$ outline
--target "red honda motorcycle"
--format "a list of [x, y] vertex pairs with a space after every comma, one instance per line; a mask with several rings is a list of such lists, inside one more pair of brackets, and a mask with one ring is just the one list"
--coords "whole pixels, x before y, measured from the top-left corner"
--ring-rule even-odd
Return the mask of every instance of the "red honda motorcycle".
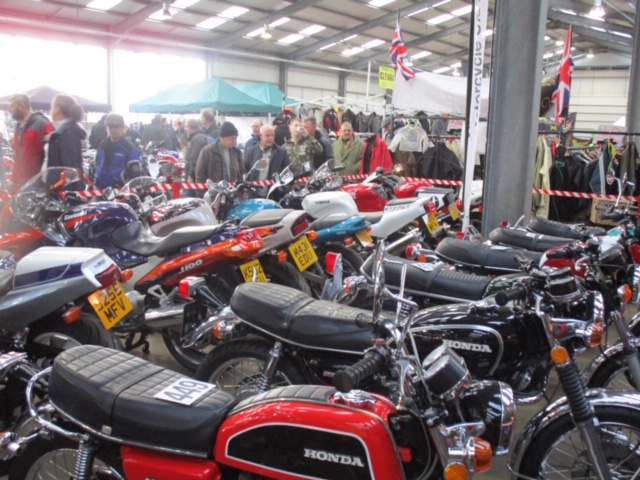
[[[352, 320], [354, 330], [369, 330], [376, 339], [361, 361], [334, 376], [334, 386], [287, 386], [241, 400], [209, 383], [196, 381], [121, 352], [101, 348], [79, 347], [60, 354], [51, 368], [32, 377], [27, 393], [31, 414], [42, 430], [27, 437], [6, 434], [0, 443], [8, 453], [23, 449], [19, 461], [12, 462], [9, 480], [40, 477], [45, 471], [50, 479], [224, 479], [274, 479], [291, 480], [315, 478], [356, 479], [414, 479], [471, 478], [474, 473], [490, 469], [493, 453], [506, 453], [515, 424], [515, 410], [511, 388], [497, 381], [472, 381], [463, 360], [445, 345], [422, 361], [410, 353], [407, 329], [372, 312], [361, 311], [361, 315]], [[49, 395], [45, 406], [35, 409], [31, 389], [48, 376]], [[382, 395], [352, 389], [367, 380], [380, 382]]]

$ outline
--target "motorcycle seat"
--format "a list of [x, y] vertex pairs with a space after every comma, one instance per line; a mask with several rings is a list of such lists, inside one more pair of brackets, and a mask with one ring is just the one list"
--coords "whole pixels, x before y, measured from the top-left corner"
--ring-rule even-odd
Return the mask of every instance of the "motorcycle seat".
[[424, 186], [426, 187], [421, 187], [416, 190], [416, 196], [439, 195], [444, 195], [448, 193], [453, 193], [453, 189], [444, 187], [428, 187]]
[[448, 237], [442, 240], [438, 245], [436, 249], [436, 253], [438, 257], [447, 262], [474, 268], [493, 271], [508, 272], [517, 272], [521, 271], [520, 265], [515, 258], [516, 254], [520, 254], [531, 260], [538, 265], [543, 254], [539, 252], [535, 252], [497, 245], [491, 245], [466, 241]]
[[[66, 350], [56, 357], [51, 373], [49, 387], [49, 397], [53, 405], [72, 421], [119, 440], [124, 444], [131, 443], [174, 449], [203, 456], [211, 457], [217, 430], [230, 409], [237, 403], [234, 396], [215, 387], [196, 399], [190, 406], [153, 397], [159, 392], [177, 381], [193, 382], [191, 378], [152, 364], [130, 354], [92, 345], [85, 345]], [[188, 387], [182, 393], [188, 395]]]
[[[407, 264], [407, 270], [404, 288], [428, 295], [463, 301], [477, 301], [483, 299], [487, 287], [491, 281], [491, 277], [471, 274], [464, 272], [452, 270], [448, 270], [441, 265], [416, 262], [410, 260], [388, 255], [387, 259]], [[399, 289], [401, 283], [402, 265], [394, 263], [384, 263], [385, 282], [387, 286], [393, 289]], [[372, 262], [366, 262], [363, 267], [367, 273], [371, 274]]]
[[385, 209], [389, 207], [394, 206], [411, 204], [417, 199], [414, 197], [411, 197], [407, 198], [400, 198], [391, 200], [386, 204]]
[[359, 214], [364, 216], [366, 220], [367, 221], [371, 224], [375, 224], [379, 222], [382, 219], [384, 212], [359, 212]]
[[[0, 297], [2, 297], [6, 294], [12, 289], [15, 270], [14, 268], [8, 269], [0, 268]], [[14, 255], [8, 251], [0, 250], [0, 266], [2, 263], [2, 261]]]
[[539, 217], [533, 217], [528, 224], [528, 228], [537, 233], [572, 239], [581, 240], [589, 236], [603, 236], [606, 232], [602, 227], [596, 227], [569, 225]]
[[346, 213], [333, 213], [335, 214], [330, 214], [315, 220], [310, 226], [310, 230], [320, 231], [332, 227], [341, 223], [347, 220], [353, 216]]
[[337, 351], [361, 355], [363, 351], [371, 346], [375, 337], [371, 329], [358, 327], [356, 323], [356, 317], [363, 315], [370, 317], [371, 312], [328, 301], [316, 300], [297, 290], [280, 285], [261, 282], [251, 282], [239, 285], [232, 296], [230, 304], [232, 312], [245, 322], [262, 331], [291, 343], [313, 349]]
[[292, 209], [267, 209], [265, 210], [259, 211], [245, 218], [240, 222], [240, 226], [251, 228], [253, 228], [273, 225], [283, 221], [281, 220], [294, 210]]
[[124, 250], [143, 256], [152, 256], [176, 250], [182, 247], [206, 240], [212, 236], [223, 227], [222, 225], [195, 227], [186, 227], [175, 230], [166, 236], [162, 237], [155, 236], [146, 229], [141, 222], [134, 222], [117, 229], [112, 235], [112, 240], [115, 246]]
[[542, 252], [554, 247], [565, 245], [572, 242], [568, 239], [525, 231], [508, 228], [498, 227], [489, 233], [489, 238], [493, 244], [500, 244], [522, 248], [533, 251]]

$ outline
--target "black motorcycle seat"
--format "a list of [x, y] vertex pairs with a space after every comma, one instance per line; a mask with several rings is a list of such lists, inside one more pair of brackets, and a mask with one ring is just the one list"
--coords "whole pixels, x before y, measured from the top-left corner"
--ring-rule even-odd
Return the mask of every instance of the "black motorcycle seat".
[[516, 254], [520, 254], [531, 260], [537, 265], [542, 257], [542, 253], [525, 250], [504, 246], [471, 242], [448, 237], [442, 240], [438, 245], [436, 249], [436, 253], [438, 257], [447, 262], [483, 270], [505, 272], [517, 272], [521, 271], [520, 265], [515, 258]]
[[135, 222], [118, 228], [112, 235], [112, 240], [115, 246], [124, 250], [143, 256], [153, 256], [168, 252], [174, 251], [182, 247], [206, 240], [215, 234], [223, 225], [195, 227], [186, 227], [178, 229], [163, 237], [159, 237], [154, 235], [139, 222]]
[[500, 244], [522, 248], [533, 251], [542, 252], [554, 247], [565, 245], [572, 242], [570, 239], [557, 237], [520, 230], [516, 230], [509, 228], [498, 227], [489, 233], [489, 238], [493, 244]]
[[[0, 268], [0, 297], [2, 297], [6, 294], [11, 290], [13, 286], [13, 282], [15, 271], [14, 269], [8, 269]], [[14, 254], [8, 251], [0, 250], [0, 262], [5, 259], [10, 257]]]
[[[451, 299], [465, 301], [476, 301], [483, 298], [487, 287], [491, 281], [491, 277], [471, 274], [464, 272], [452, 270], [448, 270], [443, 266], [416, 262], [406, 259], [387, 255], [386, 259], [407, 264], [407, 270], [405, 282], [406, 289]], [[402, 264], [384, 262], [385, 281], [387, 286], [393, 289], [399, 289], [401, 282]], [[367, 261], [363, 267], [367, 274], [371, 274], [372, 262]]]
[[569, 225], [555, 221], [546, 219], [542, 217], [533, 217], [528, 224], [528, 228], [535, 232], [548, 235], [565, 238], [582, 240], [589, 236], [600, 236], [606, 233], [605, 229], [598, 227], [592, 227], [581, 225]]
[[85, 425], [94, 431], [109, 435], [125, 443], [135, 443], [178, 450], [211, 457], [216, 433], [222, 421], [237, 401], [234, 396], [215, 387], [196, 399], [190, 406], [154, 398], [156, 394], [177, 381], [193, 382], [191, 378], [163, 368], [129, 354], [98, 346], [84, 345], [64, 351], [55, 359], [49, 382], [49, 396], [52, 404], [66, 416], [80, 425]]
[[334, 226], [343, 222], [351, 218], [351, 215], [344, 213], [333, 213], [335, 214], [330, 214], [315, 220], [310, 226], [310, 230], [320, 231]]
[[239, 285], [233, 293], [230, 303], [231, 311], [241, 319], [255, 328], [286, 341], [306, 348], [337, 351], [359, 354], [371, 346], [375, 337], [371, 329], [358, 327], [355, 320], [359, 316], [371, 317], [371, 312], [328, 301], [316, 300], [297, 290], [280, 285], [261, 282], [251, 282]]
[[243, 219], [239, 224], [244, 227], [253, 228], [273, 225], [279, 223], [285, 217], [294, 210], [292, 209], [268, 209], [259, 211]]
[[383, 216], [384, 212], [359, 212], [359, 215], [363, 215], [367, 221], [371, 224], [375, 224], [379, 222]]

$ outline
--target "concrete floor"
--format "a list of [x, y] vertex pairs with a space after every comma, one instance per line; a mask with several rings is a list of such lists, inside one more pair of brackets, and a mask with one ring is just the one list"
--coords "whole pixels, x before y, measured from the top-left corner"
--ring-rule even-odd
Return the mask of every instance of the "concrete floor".
[[[154, 363], [188, 375], [190, 372], [182, 367], [171, 357], [162, 341], [159, 337], [151, 337], [151, 344], [150, 353], [145, 355], [140, 349], [131, 352]], [[475, 475], [474, 478], [481, 480], [503, 480], [510, 477], [507, 466], [511, 452], [504, 456], [494, 457], [492, 469], [487, 472]], [[514, 446], [518, 438], [521, 431], [533, 415], [544, 408], [547, 404], [546, 400], [544, 400], [532, 405], [518, 405], [517, 410], [517, 425], [512, 444]], [[598, 352], [594, 349], [582, 353], [578, 360], [580, 367], [584, 368], [588, 363]], [[554, 392], [553, 401], [562, 395], [561, 390], [557, 388], [557, 380], [554, 374], [551, 379], [548, 391], [550, 393]]]

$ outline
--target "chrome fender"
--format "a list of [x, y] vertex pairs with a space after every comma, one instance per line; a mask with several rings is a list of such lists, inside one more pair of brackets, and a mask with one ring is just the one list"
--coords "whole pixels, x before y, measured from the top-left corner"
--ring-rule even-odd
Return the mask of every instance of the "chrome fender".
[[611, 356], [623, 353], [623, 347], [622, 343], [618, 342], [609, 346], [604, 352], [600, 354], [591, 361], [584, 371], [583, 374], [585, 381], [588, 384], [591, 377], [597, 369], [601, 367]]
[[[566, 415], [570, 415], [570, 407], [566, 397], [562, 397], [539, 412], [530, 420], [523, 430], [514, 449], [513, 453], [509, 462], [509, 469], [512, 473], [511, 478], [515, 480], [518, 478], [513, 472], [517, 472], [523, 459], [524, 453], [536, 437], [549, 425], [553, 422]], [[632, 393], [623, 393], [612, 390], [598, 389], [592, 389], [587, 391], [586, 395], [591, 405], [595, 407], [600, 406], [622, 406], [640, 411], [640, 394]]]
[[640, 336], [640, 312], [639, 312], [632, 316], [632, 317], [629, 322], [629, 329], [636, 337]]

